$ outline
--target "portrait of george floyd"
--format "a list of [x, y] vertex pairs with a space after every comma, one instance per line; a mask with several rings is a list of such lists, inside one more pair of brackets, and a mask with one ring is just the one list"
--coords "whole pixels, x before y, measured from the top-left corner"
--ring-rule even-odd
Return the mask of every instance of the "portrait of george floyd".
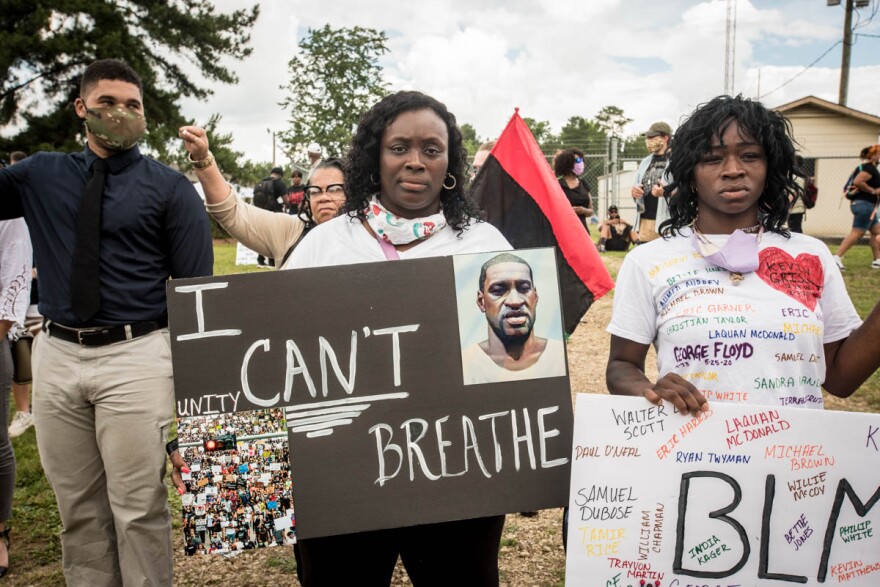
[[454, 256], [454, 267], [464, 385], [527, 380], [567, 375], [567, 368], [562, 328], [560, 299], [554, 250], [549, 248], [521, 250], [509, 252]]

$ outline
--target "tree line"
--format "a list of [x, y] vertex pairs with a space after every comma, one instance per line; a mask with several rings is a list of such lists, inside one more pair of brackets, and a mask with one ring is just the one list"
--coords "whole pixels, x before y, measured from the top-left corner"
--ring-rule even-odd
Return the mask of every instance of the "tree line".
[[[142, 76], [149, 129], [143, 144], [148, 153], [165, 162], [186, 168], [185, 154], [177, 141], [177, 128], [187, 122], [180, 110], [182, 98], [208, 99], [212, 92], [206, 87], [209, 82], [237, 83], [236, 73], [224, 63], [251, 55], [251, 31], [259, 15], [259, 5], [226, 13], [217, 11], [210, 0], [192, 0], [184, 6], [170, 0], [123, 0], [85, 3], [74, 0], [35, 0], [31, 2], [6, 2], [0, 16], [5, 40], [0, 49], [0, 128], [17, 129], [0, 138], [0, 152], [81, 151], [84, 138], [81, 121], [70, 106], [79, 94], [79, 78], [87, 65], [97, 59], [111, 57], [125, 60]], [[288, 75], [282, 107], [289, 113], [286, 129], [277, 135], [283, 151], [295, 157], [292, 163], [305, 168], [305, 146], [317, 141], [329, 156], [342, 155], [362, 113], [390, 92], [379, 60], [388, 53], [386, 33], [366, 27], [332, 27], [328, 25], [315, 29], [309, 28], [299, 43], [299, 52], [288, 62]], [[607, 152], [612, 137], [620, 138], [622, 157], [642, 157], [647, 151], [638, 137], [623, 138], [623, 132], [630, 119], [616, 106], [606, 106], [592, 118], [573, 116], [555, 133], [548, 121], [524, 119], [548, 158], [559, 149], [579, 148], [591, 154]], [[196, 121], [208, 130], [214, 156], [231, 181], [252, 186], [268, 173], [271, 163], [251, 161], [232, 147], [233, 137], [220, 131], [222, 118], [216, 113], [205, 121]], [[461, 126], [470, 155], [486, 140], [470, 123]]]

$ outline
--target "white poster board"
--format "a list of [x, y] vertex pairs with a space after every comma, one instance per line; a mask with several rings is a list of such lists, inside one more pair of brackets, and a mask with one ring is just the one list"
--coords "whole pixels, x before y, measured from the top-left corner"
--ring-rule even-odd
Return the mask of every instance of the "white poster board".
[[236, 265], [257, 265], [258, 261], [257, 259], [258, 255], [256, 252], [244, 246], [242, 243], [238, 242], [236, 248]]
[[570, 498], [566, 584], [624, 587], [643, 587], [820, 585], [826, 583], [863, 587], [880, 585], [880, 507], [874, 507], [880, 499], [880, 415], [751, 405], [714, 403], [699, 419], [674, 413], [669, 404], [657, 407], [643, 399], [581, 394], [577, 395]]

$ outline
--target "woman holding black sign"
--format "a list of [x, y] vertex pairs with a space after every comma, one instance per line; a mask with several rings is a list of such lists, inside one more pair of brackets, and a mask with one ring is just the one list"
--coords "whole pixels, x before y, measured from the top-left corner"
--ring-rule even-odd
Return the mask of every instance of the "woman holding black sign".
[[[708, 409], [708, 401], [823, 408], [822, 387], [839, 398], [851, 395], [880, 365], [880, 303], [862, 324], [827, 246], [819, 240], [785, 230], [790, 195], [802, 195], [803, 187], [795, 182], [798, 170], [790, 128], [783, 116], [751, 100], [721, 96], [699, 107], [678, 130], [669, 166], [674, 182], [667, 187], [671, 218], [660, 227], [662, 237], [627, 254], [619, 274], [609, 330], [612, 336], [606, 379], [611, 394], [644, 396], [655, 404], [667, 400], [679, 411], [698, 415]], [[660, 379], [652, 383], [645, 375], [645, 358], [651, 343], [657, 350]]]
[[282, 268], [293, 250], [310, 229], [337, 216], [345, 200], [343, 164], [339, 159], [326, 159], [317, 165], [304, 189], [304, 194], [296, 215], [267, 211], [247, 204], [241, 200], [219, 170], [210, 151], [207, 135], [204, 129], [194, 126], [184, 126], [179, 131], [179, 136], [183, 140], [193, 166], [204, 191], [207, 212], [236, 240], [261, 255], [275, 260], [276, 268]]
[[[418, 92], [398, 92], [383, 99], [365, 114], [358, 127], [347, 158], [345, 214], [314, 229], [296, 249], [286, 267], [301, 268], [419, 258], [512, 249], [504, 237], [493, 226], [476, 220], [477, 210], [463, 193], [467, 166], [462, 136], [454, 117], [441, 102]], [[492, 517], [300, 540], [305, 587], [348, 585], [389, 585], [399, 555], [414, 585], [453, 585], [498, 586], [498, 553], [504, 515]]]

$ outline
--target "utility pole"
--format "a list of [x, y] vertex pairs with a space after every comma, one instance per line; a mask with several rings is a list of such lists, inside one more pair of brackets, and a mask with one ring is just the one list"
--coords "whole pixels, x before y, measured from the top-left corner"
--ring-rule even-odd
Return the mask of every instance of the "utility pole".
[[852, 43], [852, 20], [854, 0], [846, 0], [844, 30], [841, 71], [838, 103], [842, 106], [846, 106], [848, 97], [848, 91], [850, 64]]
[[610, 140], [611, 164], [611, 172], [612, 176], [611, 181], [611, 200], [610, 204], [618, 205], [618, 184], [619, 180], [618, 173], [618, 154], [619, 140], [616, 136], [612, 136]]
[[271, 134], [272, 140], [272, 163], [273, 169], [276, 165], [276, 133], [270, 129], [267, 128], [267, 133]]
[[736, 0], [727, 0], [726, 33], [724, 78], [724, 94], [729, 95], [734, 95], [735, 66], [736, 22]]

